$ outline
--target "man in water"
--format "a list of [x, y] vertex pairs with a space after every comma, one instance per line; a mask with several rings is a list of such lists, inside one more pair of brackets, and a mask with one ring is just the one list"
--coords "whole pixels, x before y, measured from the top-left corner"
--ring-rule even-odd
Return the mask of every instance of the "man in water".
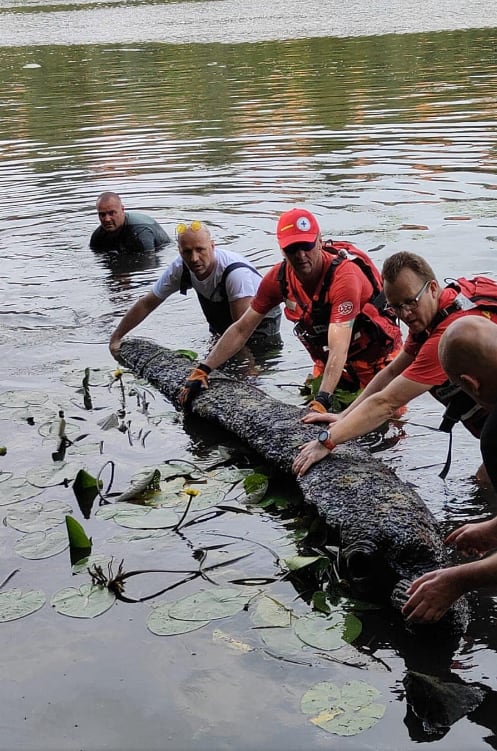
[[243, 315], [228, 329], [203, 362], [189, 375], [179, 400], [187, 407], [202, 388], [208, 388], [207, 377], [211, 370], [223, 364], [240, 350], [270, 310], [284, 302], [285, 316], [295, 324], [294, 331], [314, 361], [314, 375], [322, 376], [320, 390], [310, 405], [311, 409], [326, 412], [330, 407], [337, 387], [355, 394], [392, 360], [401, 345], [401, 333], [394, 316], [385, 311], [381, 275], [367, 255], [349, 243], [323, 243], [318, 222], [312, 213], [302, 208], [295, 208], [280, 215], [277, 227], [277, 237], [284, 259], [265, 275], [255, 296]]
[[[438, 357], [438, 344], [443, 333], [451, 322], [464, 315], [487, 316], [497, 323], [497, 282], [479, 276], [472, 280], [458, 279], [456, 284], [442, 288], [436, 279], [433, 271], [425, 259], [413, 253], [399, 252], [386, 260], [383, 267], [384, 291], [389, 304], [408, 327], [409, 335], [400, 354], [370, 382], [358, 399], [340, 415], [308, 415], [303, 418], [305, 422], [330, 422], [330, 429], [322, 431], [318, 439], [303, 445], [292, 466], [296, 474], [302, 476], [316, 462], [327, 456], [337, 445], [372, 431], [394, 416], [399, 407], [428, 391], [447, 407], [441, 429], [449, 433], [453, 424], [460, 419], [473, 435], [479, 436], [488, 413], [486, 409], [476, 404], [471, 397], [449, 383]], [[479, 301], [471, 302], [472, 296]]]
[[139, 253], [145, 251], [157, 251], [172, 241], [167, 233], [154, 219], [145, 214], [135, 211], [126, 211], [118, 194], [111, 192], [104, 192], [98, 198], [96, 204], [100, 225], [91, 235], [90, 244], [91, 249], [98, 252], [104, 251], [114, 253]]
[[[440, 340], [439, 353], [440, 361], [451, 382], [458, 385], [490, 411], [482, 431], [480, 443], [484, 464], [493, 486], [497, 491], [497, 329], [494, 323], [483, 317], [465, 316], [450, 325]], [[426, 622], [438, 621], [452, 604], [462, 595], [469, 591], [497, 585], [497, 552], [486, 558], [426, 573], [412, 583], [407, 592], [409, 599], [403, 608], [403, 613], [411, 620]], [[497, 517], [487, 521], [463, 525], [447, 536], [445, 543], [454, 546], [465, 555], [483, 555], [497, 548]]]
[[[117, 358], [122, 338], [139, 324], [154, 310], [172, 294], [176, 292], [184, 294], [192, 287], [195, 291], [212, 334], [219, 336], [244, 314], [257, 291], [261, 278], [257, 270], [248, 260], [233, 252], [216, 248], [206, 225], [198, 221], [194, 221], [189, 224], [180, 223], [176, 229], [179, 255], [165, 270], [150, 290], [129, 309], [111, 336], [109, 347], [113, 355]], [[281, 310], [277, 306], [269, 309], [266, 316], [262, 316], [249, 344], [276, 346], [280, 344], [279, 330], [281, 318]]]

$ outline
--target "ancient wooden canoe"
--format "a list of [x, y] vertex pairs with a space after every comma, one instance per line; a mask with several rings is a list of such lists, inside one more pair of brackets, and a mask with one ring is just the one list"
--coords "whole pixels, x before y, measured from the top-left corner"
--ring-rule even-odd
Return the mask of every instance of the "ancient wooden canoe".
[[[402, 481], [380, 460], [353, 441], [339, 447], [328, 457], [312, 467], [304, 477], [295, 480], [301, 491], [305, 502], [313, 506], [334, 535], [340, 551], [340, 573], [361, 596], [377, 600], [387, 596], [398, 611], [404, 602], [407, 583], [423, 573], [447, 565], [448, 557], [435, 518], [411, 486]], [[214, 371], [209, 378], [210, 388], [194, 399], [192, 413], [230, 431], [267, 461], [288, 475], [299, 446], [317, 435], [319, 427], [300, 423], [301, 410], [297, 407], [272, 398], [254, 386]], [[120, 353], [122, 363], [155, 386], [178, 408], [178, 392], [193, 366], [188, 358], [146, 340], [130, 339], [122, 343]], [[466, 608], [465, 600], [460, 600], [447, 619], [461, 627]]]

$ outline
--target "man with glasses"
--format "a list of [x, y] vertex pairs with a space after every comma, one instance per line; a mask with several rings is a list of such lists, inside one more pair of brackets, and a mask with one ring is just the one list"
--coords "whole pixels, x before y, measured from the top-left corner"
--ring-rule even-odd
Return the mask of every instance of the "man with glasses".
[[138, 253], [146, 251], [157, 251], [172, 241], [157, 221], [145, 214], [134, 211], [126, 211], [119, 195], [113, 192], [108, 191], [101, 194], [98, 198], [96, 204], [100, 225], [92, 234], [90, 241], [90, 248], [95, 251], [118, 254], [127, 253]]
[[239, 351], [270, 310], [283, 302], [285, 316], [295, 324], [294, 332], [309, 352], [314, 363], [314, 376], [322, 378], [320, 390], [311, 404], [311, 409], [326, 412], [330, 407], [337, 387], [355, 394], [392, 360], [401, 345], [401, 334], [394, 315], [385, 310], [381, 276], [369, 257], [349, 243], [323, 243], [318, 222], [312, 213], [302, 208], [295, 208], [280, 215], [277, 227], [277, 237], [284, 259], [265, 275], [254, 298], [244, 314], [225, 333], [204, 361], [190, 375], [179, 398], [186, 407], [202, 388], [208, 387], [207, 377], [212, 369], [218, 367]]
[[[111, 336], [109, 347], [112, 354], [117, 359], [122, 338], [139, 324], [154, 310], [172, 294], [176, 292], [186, 295], [188, 289], [194, 288], [209, 326], [210, 333], [219, 337], [235, 321], [239, 319], [248, 307], [259, 286], [261, 275], [247, 259], [230, 251], [216, 248], [206, 225], [199, 221], [194, 221], [189, 224], [181, 223], [176, 227], [179, 255], [166, 269], [150, 290], [129, 309]], [[279, 307], [273, 307], [263, 316], [249, 343], [273, 346], [278, 346], [280, 342], [279, 332], [281, 313]]]
[[389, 305], [409, 328], [409, 335], [400, 354], [370, 382], [358, 399], [340, 415], [307, 416], [302, 419], [307, 422], [327, 421], [331, 424], [328, 430], [323, 430], [316, 441], [303, 445], [294, 463], [294, 472], [301, 476], [316, 462], [328, 455], [337, 445], [370, 432], [392, 417], [400, 406], [428, 391], [447, 407], [440, 429], [449, 432], [455, 422], [461, 420], [474, 436], [479, 436], [488, 413], [457, 385], [450, 384], [439, 360], [438, 347], [442, 334], [455, 319], [467, 315], [484, 316], [497, 323], [497, 283], [482, 276], [470, 280], [460, 279], [444, 288], [440, 286], [431, 267], [421, 256], [407, 252], [398, 252], [386, 260], [383, 267], [384, 291]]

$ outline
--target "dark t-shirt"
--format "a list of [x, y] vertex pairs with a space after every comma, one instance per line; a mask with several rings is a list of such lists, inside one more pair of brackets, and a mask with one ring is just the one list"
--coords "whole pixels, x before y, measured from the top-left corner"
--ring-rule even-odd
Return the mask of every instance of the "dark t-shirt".
[[107, 232], [100, 226], [93, 232], [90, 241], [91, 250], [122, 253], [131, 252], [139, 252], [157, 250], [171, 242], [170, 237], [157, 221], [147, 215], [140, 212], [131, 211], [125, 213], [125, 223], [117, 232]]

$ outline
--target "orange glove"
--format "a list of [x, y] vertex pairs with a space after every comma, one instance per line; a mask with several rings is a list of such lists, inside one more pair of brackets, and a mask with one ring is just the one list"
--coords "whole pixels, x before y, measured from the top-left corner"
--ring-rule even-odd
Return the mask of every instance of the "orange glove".
[[200, 394], [201, 390], [204, 390], [208, 388], [208, 373], [209, 375], [212, 369], [202, 363], [192, 371], [178, 395], [178, 400], [183, 410], [187, 410], [191, 408], [191, 405], [194, 399]]
[[324, 413], [328, 412], [331, 406], [332, 400], [332, 394], [328, 392], [323, 391], [319, 391], [316, 396], [308, 405], [309, 409], [317, 412]]

